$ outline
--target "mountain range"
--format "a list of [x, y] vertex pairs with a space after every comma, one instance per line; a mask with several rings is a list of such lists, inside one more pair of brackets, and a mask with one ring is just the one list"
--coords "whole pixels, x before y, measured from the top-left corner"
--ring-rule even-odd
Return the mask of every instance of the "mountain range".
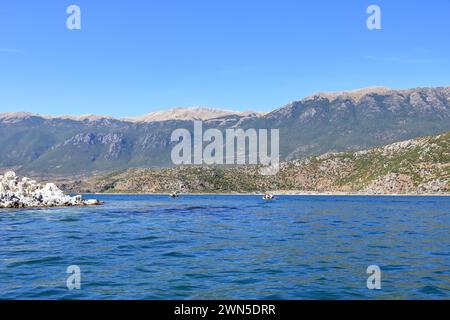
[[[113, 120], [137, 123], [143, 123], [163, 121], [174, 120], [208, 120], [233, 115], [244, 116], [252, 114], [254, 112], [242, 112], [230, 110], [218, 109], [203, 107], [191, 107], [189, 108], [176, 108], [162, 111], [152, 112], [141, 116], [122, 118], [115, 118], [111, 116], [90, 114], [76, 116], [66, 115], [54, 116], [33, 114], [29, 112], [10, 112], [0, 113], [0, 120], [5, 123], [15, 123], [22, 120], [33, 118], [40, 118], [48, 120], [70, 120], [84, 122], [92, 122], [104, 120]], [[265, 113], [260, 113], [258, 114], [262, 115]]]
[[21, 173], [73, 175], [143, 167], [171, 167], [170, 154], [174, 144], [169, 140], [174, 129], [183, 128], [193, 131], [193, 119], [203, 120], [205, 129], [216, 128], [223, 130], [230, 128], [280, 129], [280, 146], [281, 160], [292, 160], [329, 152], [356, 151], [422, 136], [436, 134], [450, 130], [450, 87], [422, 88], [403, 90], [375, 87], [345, 92], [319, 93], [288, 104], [269, 113], [241, 112], [204, 108], [175, 109], [163, 112], [156, 112], [144, 116], [120, 119], [107, 116], [88, 115], [84, 116], [42, 116], [24, 112], [0, 114], [0, 168], [8, 169], [12, 168]]

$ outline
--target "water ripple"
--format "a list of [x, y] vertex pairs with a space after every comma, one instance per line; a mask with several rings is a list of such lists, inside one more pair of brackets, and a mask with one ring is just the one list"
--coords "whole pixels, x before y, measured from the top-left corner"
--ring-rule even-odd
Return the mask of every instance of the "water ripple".
[[[446, 197], [345, 197], [323, 196], [286, 196], [275, 202], [262, 202], [259, 196], [184, 196], [174, 200], [165, 196], [105, 195], [97, 197], [106, 202], [104, 206], [0, 211], [0, 299], [408, 299], [450, 299], [450, 254], [448, 246], [450, 242], [450, 199]], [[367, 266], [379, 265], [382, 271], [382, 291], [371, 291], [366, 288]], [[70, 291], [66, 287], [66, 270], [69, 265], [79, 265], [82, 272], [82, 289]]]

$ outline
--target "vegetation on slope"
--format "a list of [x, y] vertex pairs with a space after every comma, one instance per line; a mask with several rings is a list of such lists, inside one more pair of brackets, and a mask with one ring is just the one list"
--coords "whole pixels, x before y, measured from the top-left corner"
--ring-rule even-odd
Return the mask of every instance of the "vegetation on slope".
[[268, 190], [330, 192], [359, 192], [375, 194], [388, 193], [448, 193], [450, 176], [450, 131], [437, 136], [425, 137], [391, 144], [386, 146], [358, 152], [330, 153], [315, 157], [310, 157], [283, 163], [278, 174], [271, 176], [261, 175], [258, 166], [222, 167], [205, 167], [197, 166], [157, 169], [129, 169], [95, 177], [86, 181], [63, 185], [68, 190], [89, 192], [127, 192], [166, 193], [174, 191], [206, 193], [249, 192], [263, 192]]

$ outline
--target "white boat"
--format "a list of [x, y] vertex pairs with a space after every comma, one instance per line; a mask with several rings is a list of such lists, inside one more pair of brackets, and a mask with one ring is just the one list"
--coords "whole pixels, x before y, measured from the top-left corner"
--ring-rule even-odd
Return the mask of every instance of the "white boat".
[[272, 194], [266, 193], [265, 195], [264, 193], [263, 200], [274, 200], [276, 199], [274, 195]]

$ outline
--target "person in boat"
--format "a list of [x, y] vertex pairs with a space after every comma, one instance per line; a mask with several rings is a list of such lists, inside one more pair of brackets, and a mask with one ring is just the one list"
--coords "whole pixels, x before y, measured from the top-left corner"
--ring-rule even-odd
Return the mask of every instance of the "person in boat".
[[176, 191], [172, 193], [169, 195], [171, 198], [178, 198], [179, 196], [178, 192]]
[[264, 200], [275, 200], [275, 196], [274, 195], [269, 193], [265, 193], [263, 197]]

